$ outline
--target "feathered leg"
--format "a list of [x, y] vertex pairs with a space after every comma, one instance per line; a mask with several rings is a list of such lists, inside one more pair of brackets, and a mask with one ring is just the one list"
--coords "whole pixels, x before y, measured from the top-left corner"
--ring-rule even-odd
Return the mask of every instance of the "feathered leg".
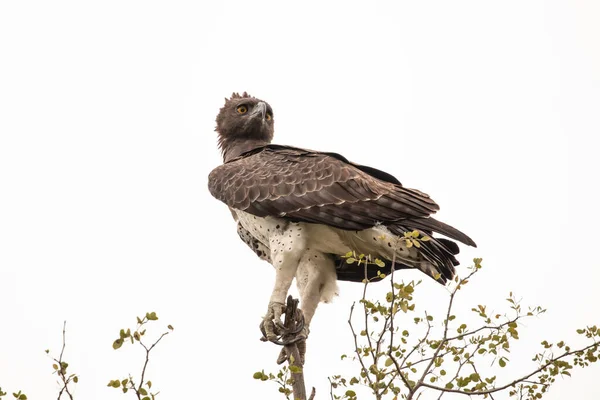
[[267, 313], [263, 320], [263, 324], [267, 339], [272, 341], [276, 339], [283, 326], [281, 317], [285, 310], [285, 300], [293, 279], [296, 274], [302, 253], [304, 249], [305, 240], [301, 234], [297, 224], [291, 223], [287, 228], [276, 235], [271, 236], [269, 243], [269, 247], [271, 251], [271, 256], [272, 264], [276, 270], [275, 283], [268, 307]]
[[[301, 301], [300, 306], [304, 316], [305, 325], [303, 330], [297, 335], [303, 338], [297, 344], [301, 359], [300, 362], [304, 364], [304, 357], [306, 350], [306, 339], [309, 333], [309, 326], [312, 319], [320, 302], [329, 302], [337, 293], [337, 281], [334, 262], [330, 257], [319, 252], [313, 251], [306, 251], [301, 257], [296, 275], [296, 279]], [[278, 363], [285, 361], [287, 356], [283, 350], [278, 359]]]

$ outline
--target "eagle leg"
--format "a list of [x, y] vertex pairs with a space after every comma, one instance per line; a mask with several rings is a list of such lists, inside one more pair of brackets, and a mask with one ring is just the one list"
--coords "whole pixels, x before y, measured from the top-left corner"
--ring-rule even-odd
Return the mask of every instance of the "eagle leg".
[[[322, 301], [329, 302], [337, 293], [337, 289], [335, 265], [331, 257], [315, 250], [307, 250], [300, 259], [299, 266], [296, 273], [296, 278], [301, 300], [301, 308], [303, 324], [294, 332], [289, 333], [284, 337], [290, 342], [296, 342], [300, 357], [300, 364], [304, 364], [306, 349], [306, 340], [310, 332], [309, 325], [315, 313], [319, 303]], [[283, 348], [277, 360], [278, 365], [284, 362], [289, 358], [288, 352]]]
[[284, 333], [284, 325], [280, 317], [285, 314], [285, 300], [297, 270], [300, 258], [304, 248], [305, 241], [300, 233], [302, 229], [298, 224], [291, 223], [284, 229], [272, 235], [269, 239], [269, 247], [271, 254], [272, 265], [275, 267], [275, 283], [266, 314], [263, 320], [267, 339], [273, 341], [277, 332]]
[[267, 313], [264, 318], [261, 324], [261, 330], [265, 338], [270, 341], [274, 342], [283, 334], [284, 328], [281, 318], [285, 311], [286, 305], [279, 302], [275, 302], [271, 301], [269, 304]]

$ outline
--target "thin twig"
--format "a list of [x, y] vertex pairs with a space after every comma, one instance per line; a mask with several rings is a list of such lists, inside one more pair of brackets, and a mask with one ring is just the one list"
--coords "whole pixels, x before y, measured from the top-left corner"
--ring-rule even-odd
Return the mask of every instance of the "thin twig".
[[331, 400], [334, 400], [333, 389], [333, 383], [332, 383], [330, 378], [328, 376], [328, 380], [330, 383], [330, 396]]
[[[481, 376], [478, 371], [476, 367], [475, 363], [472, 363], [471, 365], [475, 373], [481, 377]], [[489, 395], [491, 400], [495, 400], [493, 395], [490, 393]], [[473, 354], [475, 353], [474, 351]]]
[[59, 392], [57, 400], [60, 400], [63, 392], [66, 392], [69, 397], [69, 399], [73, 400], [73, 397], [69, 390], [68, 385], [71, 379], [66, 377], [65, 370], [63, 367], [63, 360], [62, 362], [63, 355], [66, 345], [66, 320], [63, 324], [62, 339], [62, 346], [59, 358], [58, 360], [55, 359], [59, 367], [57, 371], [62, 381], [63, 385]]
[[364, 363], [363, 359], [359, 351], [359, 348], [357, 338], [352, 322], [352, 317], [355, 304], [356, 303], [353, 303], [350, 309], [350, 313], [348, 321], [354, 340], [355, 350], [363, 371], [365, 372], [365, 376], [372, 388], [373, 384], [373, 383], [370, 377], [369, 372], [366, 367]]
[[146, 356], [141, 375], [141, 378], [137, 389], [136, 392], [138, 395], [138, 397], [141, 397], [139, 393], [144, 383], [144, 379], [147, 366], [149, 362], [149, 354], [152, 349], [161, 341], [163, 337], [167, 335], [170, 332], [165, 332], [158, 338], [154, 344], [153, 344], [148, 348], [145, 344], [141, 342], [141, 339], [139, 342], [145, 350], [146, 352]]
[[369, 283], [367, 272], [367, 267], [368, 265], [366, 261], [364, 263], [364, 270], [365, 278], [363, 290], [362, 301], [365, 320], [365, 329], [367, 341], [370, 349], [373, 360], [373, 364], [375, 365], [377, 364], [377, 360], [375, 352], [373, 352], [373, 348], [371, 339], [369, 331], [369, 325], [368, 310], [366, 304], [366, 299], [367, 287]]
[[438, 346], [435, 350], [429, 363], [423, 372], [422, 376], [416, 384], [412, 393], [410, 393], [406, 400], [411, 400], [414, 393], [419, 387], [423, 385], [425, 378], [429, 372], [435, 360], [444, 346], [448, 341], [448, 330], [450, 321], [449, 319], [451, 314], [454, 298], [458, 290], [462, 285], [466, 281], [477, 271], [475, 270], [465, 278], [460, 280], [460, 281], [451, 293], [448, 306], [443, 336]]
[[507, 326], [512, 323], [527, 316], [528, 315], [522, 315], [524, 316], [519, 316], [505, 322], [499, 325], [495, 326], [483, 326], [479, 328], [469, 332], [465, 333], [446, 339], [448, 343], [449, 342], [457, 339], [461, 339], [470, 336], [474, 335], [476, 333], [486, 329], [493, 330], [500, 330], [506, 326]]
[[[392, 361], [402, 381], [409, 391], [409, 396], [412, 397], [413, 389], [405, 376], [402, 374], [400, 366], [392, 353], [393, 345], [394, 333], [394, 317], [393, 315], [390, 324], [390, 342], [388, 355]], [[397, 240], [394, 246], [394, 250], [392, 258], [391, 274], [390, 279], [392, 298], [391, 306], [390, 308], [393, 314], [395, 298], [394, 276], [396, 256]]]
[[594, 348], [594, 349], [598, 347], [600, 343], [594, 343], [582, 349], [567, 352], [556, 358], [550, 360], [534, 371], [524, 376], [504, 385], [487, 390], [473, 391], [468, 392], [458, 389], [448, 389], [425, 383], [421, 383], [421, 386], [424, 387], [440, 391], [445, 391], [451, 393], [456, 393], [470, 396], [477, 395], [485, 395], [501, 391], [526, 380], [532, 376], [540, 372], [562, 358]]

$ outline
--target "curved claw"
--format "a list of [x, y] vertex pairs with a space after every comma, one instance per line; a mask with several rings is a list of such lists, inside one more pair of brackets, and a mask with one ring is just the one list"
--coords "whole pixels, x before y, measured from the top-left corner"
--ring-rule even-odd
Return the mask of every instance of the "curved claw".
[[[261, 341], [268, 341], [283, 346], [299, 342], [306, 339], [308, 335], [308, 329], [305, 325], [304, 315], [300, 310], [296, 310], [294, 316], [289, 322], [287, 327], [281, 323], [281, 316], [286, 312], [281, 303], [273, 302], [269, 304], [269, 308], [267, 313], [260, 325], [260, 329], [262, 334]], [[286, 314], [286, 320], [289, 318]]]
[[268, 311], [267, 315], [264, 319], [268, 318], [273, 321], [276, 326], [283, 328], [282, 315], [285, 315], [286, 306], [284, 303], [274, 302], [270, 302], [268, 306]]
[[263, 339], [276, 343], [277, 339], [284, 333], [282, 331], [284, 328], [281, 318], [285, 311], [286, 305], [282, 303], [276, 302], [270, 302], [269, 304], [267, 313], [264, 318], [260, 326], [261, 330], [263, 334]]

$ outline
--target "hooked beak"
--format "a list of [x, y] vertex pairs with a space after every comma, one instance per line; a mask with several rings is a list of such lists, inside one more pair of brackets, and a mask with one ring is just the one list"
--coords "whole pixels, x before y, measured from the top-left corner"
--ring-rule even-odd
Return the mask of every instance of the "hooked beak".
[[250, 115], [253, 118], [259, 115], [260, 115], [261, 119], [265, 120], [267, 109], [265, 102], [261, 102], [257, 103]]

